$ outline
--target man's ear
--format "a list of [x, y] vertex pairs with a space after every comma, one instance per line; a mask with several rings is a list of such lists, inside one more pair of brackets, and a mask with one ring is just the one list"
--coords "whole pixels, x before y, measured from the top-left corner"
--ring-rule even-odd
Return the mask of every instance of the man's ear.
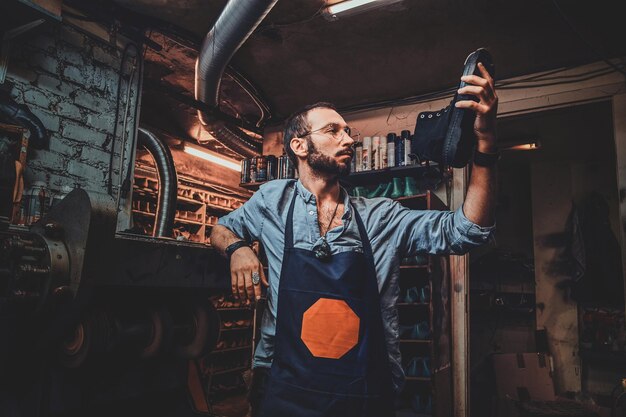
[[294, 137], [295, 138], [292, 138], [289, 144], [290, 144], [291, 149], [297, 157], [302, 157], [302, 158], [306, 157], [308, 153], [308, 149], [306, 141], [306, 140], [307, 139]]

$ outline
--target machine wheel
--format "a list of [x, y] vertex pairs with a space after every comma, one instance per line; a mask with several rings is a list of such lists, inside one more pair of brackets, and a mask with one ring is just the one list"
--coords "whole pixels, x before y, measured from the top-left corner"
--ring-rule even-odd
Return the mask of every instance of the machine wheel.
[[212, 303], [207, 302], [204, 304], [196, 304], [185, 309], [178, 317], [179, 321], [174, 324], [176, 331], [174, 351], [177, 356], [188, 359], [194, 359], [203, 356], [212, 351], [215, 347], [219, 338], [220, 322], [219, 315]]

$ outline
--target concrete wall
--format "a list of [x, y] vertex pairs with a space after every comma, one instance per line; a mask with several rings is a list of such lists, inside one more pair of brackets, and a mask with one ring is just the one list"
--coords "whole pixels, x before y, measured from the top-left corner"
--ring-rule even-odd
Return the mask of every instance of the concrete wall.
[[[117, 96], [118, 74], [122, 54], [118, 48], [92, 39], [65, 25], [47, 23], [18, 37], [12, 45], [6, 82], [0, 88], [8, 88], [16, 101], [28, 105], [32, 112], [39, 117], [51, 134], [50, 150], [30, 150], [25, 177], [26, 185], [38, 180], [45, 181], [50, 189], [57, 190], [64, 185], [79, 186], [90, 191], [106, 193]], [[119, 123], [113, 166], [113, 183], [118, 184], [120, 162], [122, 127], [127, 81], [123, 81], [120, 103]], [[134, 105], [138, 96], [134, 85], [131, 89], [125, 157], [129, 157], [134, 135]]]

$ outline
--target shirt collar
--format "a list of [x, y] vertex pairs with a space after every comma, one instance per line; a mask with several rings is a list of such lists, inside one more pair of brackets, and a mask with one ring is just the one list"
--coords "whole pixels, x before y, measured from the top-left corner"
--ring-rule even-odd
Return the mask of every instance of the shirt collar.
[[[303, 199], [307, 203], [315, 202], [315, 196], [307, 189], [304, 186], [298, 178], [296, 185], [296, 189], [298, 193]], [[351, 218], [351, 210], [350, 197], [347, 191], [344, 187], [340, 185], [341, 190], [344, 198], [344, 213], [341, 219], [347, 220]]]

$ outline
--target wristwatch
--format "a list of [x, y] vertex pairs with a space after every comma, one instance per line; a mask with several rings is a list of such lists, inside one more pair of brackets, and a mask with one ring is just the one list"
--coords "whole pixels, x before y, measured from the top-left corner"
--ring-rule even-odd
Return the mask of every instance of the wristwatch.
[[231, 244], [225, 249], [225, 253], [229, 261], [231, 257], [235, 251], [243, 247], [248, 246], [249, 246], [244, 240], [240, 240]]
[[500, 158], [500, 154], [497, 150], [496, 153], [485, 153], [475, 150], [473, 160], [475, 165], [483, 167], [494, 167]]

